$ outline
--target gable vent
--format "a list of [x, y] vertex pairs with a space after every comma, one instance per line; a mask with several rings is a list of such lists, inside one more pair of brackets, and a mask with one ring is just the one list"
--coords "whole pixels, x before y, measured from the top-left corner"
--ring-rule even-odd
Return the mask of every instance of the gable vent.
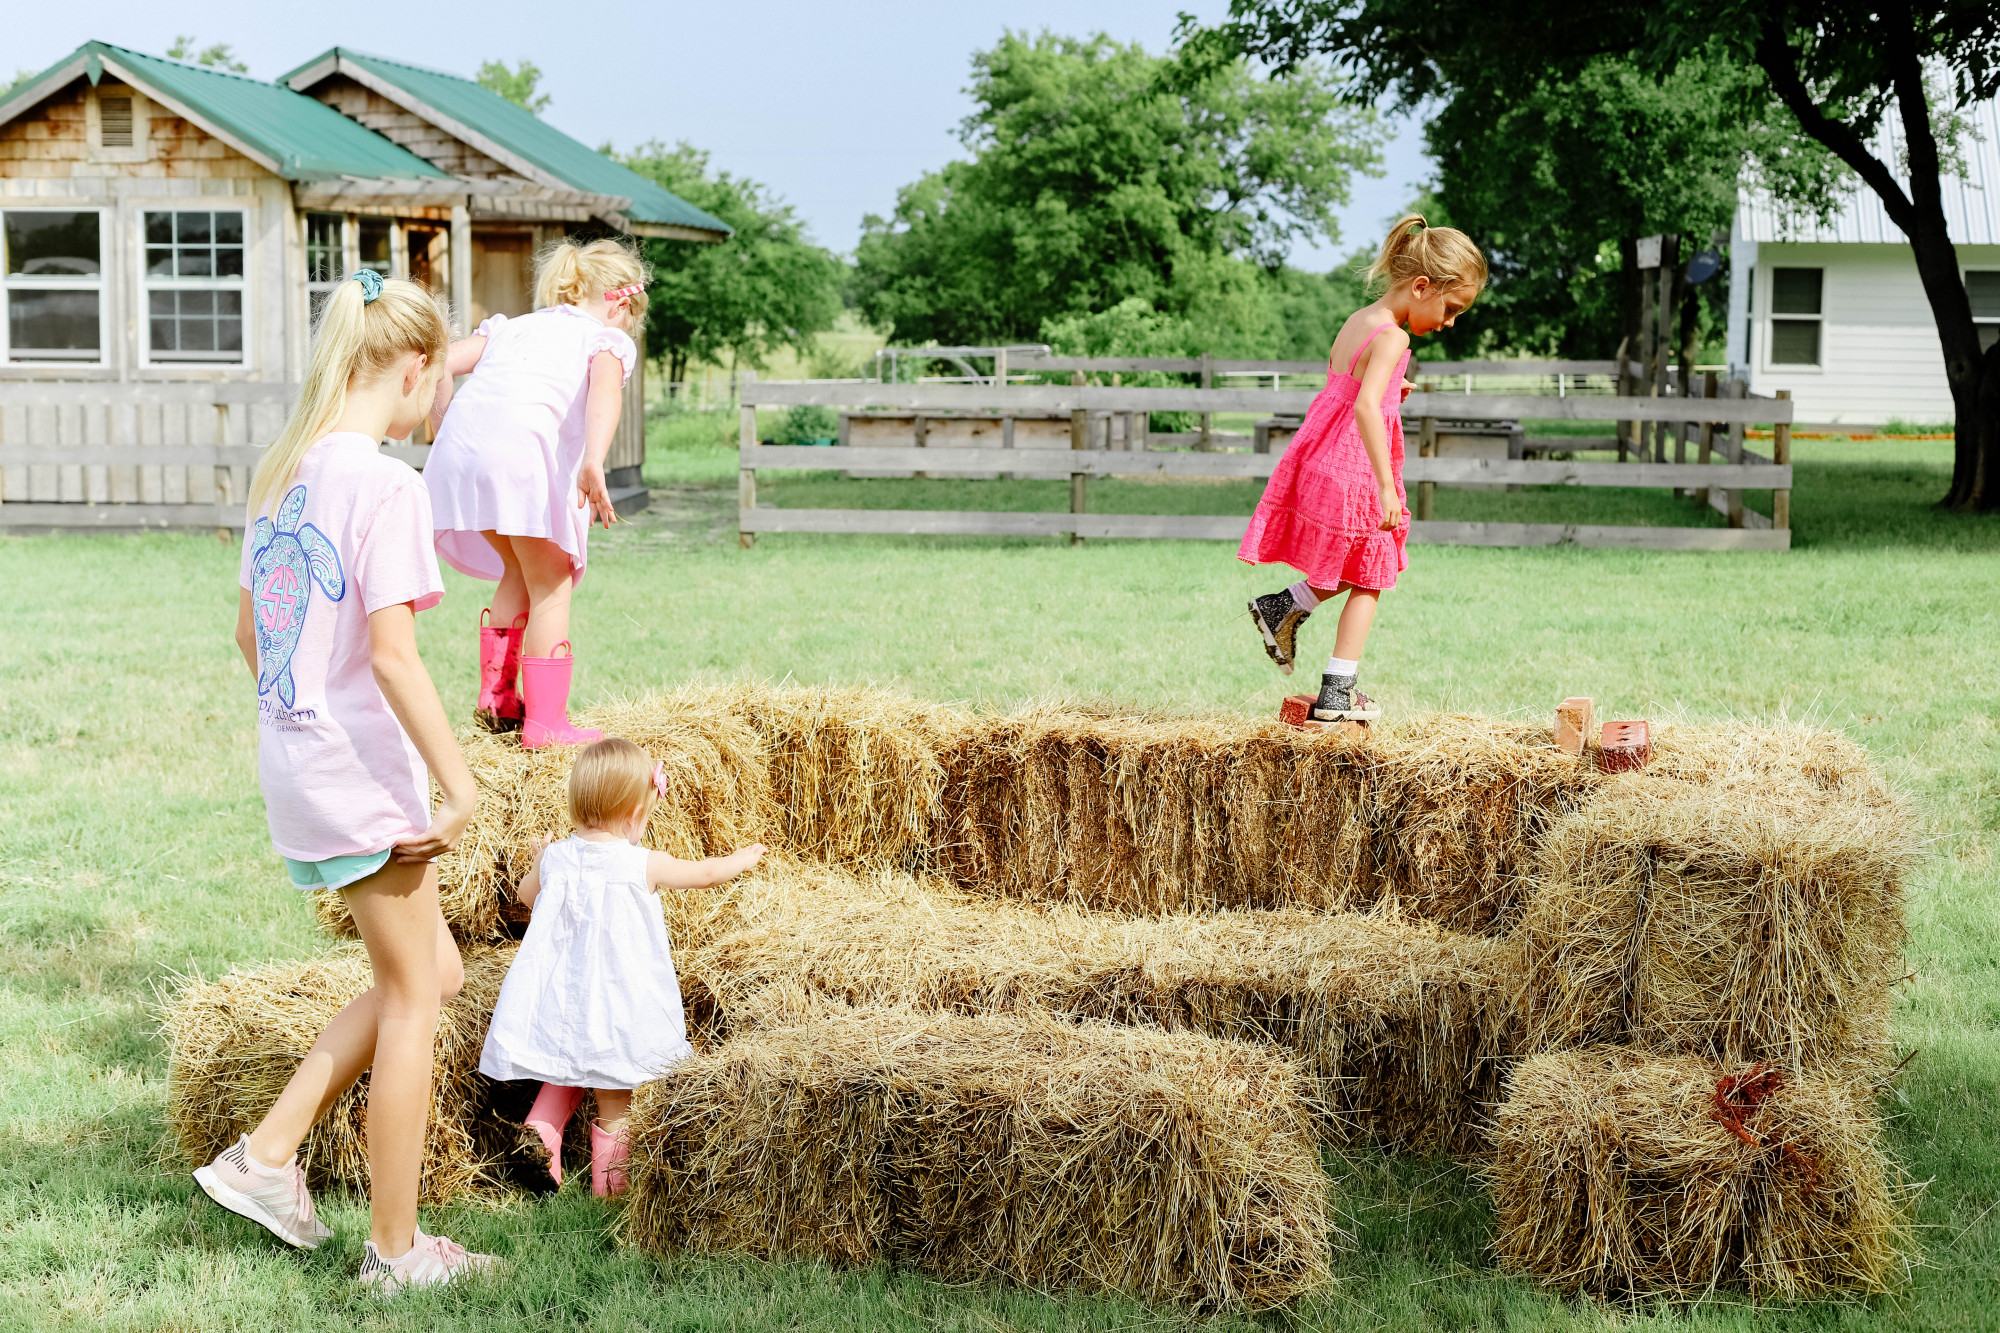
[[128, 97], [104, 97], [99, 99], [100, 121], [100, 142], [103, 147], [131, 147], [133, 143], [133, 120], [132, 99]]

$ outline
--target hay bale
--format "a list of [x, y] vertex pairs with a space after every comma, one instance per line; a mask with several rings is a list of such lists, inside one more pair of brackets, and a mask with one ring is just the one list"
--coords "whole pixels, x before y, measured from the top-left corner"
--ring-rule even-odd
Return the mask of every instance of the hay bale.
[[1302, 732], [1271, 720], [1042, 707], [1004, 718], [980, 718], [961, 730], [948, 757], [944, 810], [936, 838], [940, 868], [962, 886], [1029, 900], [1064, 901], [1099, 909], [1149, 913], [1292, 906], [1351, 911], [1385, 899], [1456, 930], [1499, 934], [1512, 922], [1539, 836], [1600, 780], [1592, 769], [1556, 747], [1542, 728], [1450, 714], [1412, 718], [1356, 737]]
[[1907, 1219], [1880, 1144], [1880, 1128], [1858, 1090], [1844, 1083], [1755, 1076], [1755, 1068], [1600, 1048], [1533, 1057], [1513, 1071], [1509, 1096], [1495, 1114], [1493, 1157], [1486, 1173], [1497, 1213], [1496, 1250], [1504, 1266], [1566, 1291], [1692, 1299], [1723, 1286], [1794, 1300], [1835, 1291], [1881, 1292], [1901, 1282], [1913, 1257]]
[[1666, 724], [1656, 728], [1649, 774], [1732, 790], [1767, 790], [1774, 786], [1796, 785], [1833, 796], [1877, 804], [1893, 804], [1894, 797], [1860, 745], [1836, 733], [1799, 724], [1770, 725], [1735, 724], [1695, 726]]
[[1137, 919], [1064, 907], [998, 903], [894, 874], [862, 876], [803, 864], [777, 869], [749, 887], [734, 908], [746, 925], [680, 957], [679, 972], [691, 1025], [715, 1042], [759, 1024], [795, 1024], [844, 1006], [903, 1007], [948, 1014], [1042, 1011], [1074, 1019], [1108, 1020], [1273, 1045], [1293, 1055], [1307, 1078], [1321, 1129], [1332, 1141], [1469, 1152], [1478, 1148], [1487, 1110], [1498, 1097], [1501, 1065], [1512, 1052], [1513, 945], [1463, 936], [1393, 914], [1329, 915], [1291, 910]]
[[1541, 880], [1517, 933], [1521, 949], [1526, 1050], [1555, 1051], [1608, 1042], [1736, 1064], [1762, 1058], [1797, 1072], [1833, 1064], [1864, 1076], [1887, 1057], [1890, 986], [1902, 975], [1903, 883], [1914, 856], [1915, 824], [1901, 806], [1833, 797], [1792, 784], [1774, 784], [1753, 801], [1669, 778], [1629, 775], [1606, 784], [1600, 796], [1556, 825], [1542, 848]]
[[[214, 982], [190, 981], [167, 998], [162, 1021], [170, 1056], [165, 1122], [188, 1166], [204, 1164], [260, 1121], [328, 1021], [372, 983], [365, 951], [350, 943], [311, 958], [230, 974]], [[465, 986], [443, 1009], [439, 1024], [434, 1084], [421, 1189], [424, 1201], [438, 1203], [467, 1192], [498, 1187], [496, 1125], [487, 1113], [495, 1086], [476, 1071], [487, 1027], [514, 945], [468, 947], [464, 952]], [[300, 1151], [309, 1179], [316, 1187], [340, 1186], [365, 1193], [368, 1186], [365, 1122], [367, 1075], [316, 1124]]]
[[915, 867], [927, 857], [929, 833], [937, 814], [944, 773], [940, 756], [965, 715], [885, 690], [865, 687], [789, 687], [727, 686], [711, 692], [712, 703], [742, 720], [760, 736], [777, 813], [777, 838], [798, 854], [839, 863]]
[[1334, 1218], [1295, 1072], [1281, 1056], [1191, 1035], [1063, 1023], [1032, 1015], [957, 1018], [884, 1012], [748, 1033], [641, 1090], [633, 1112], [633, 1187], [621, 1226], [625, 1239], [655, 1253], [735, 1252], [863, 1265], [887, 1258], [953, 1281], [1002, 1279], [1041, 1289], [1096, 1288], [1205, 1307], [1272, 1308], [1327, 1285]]

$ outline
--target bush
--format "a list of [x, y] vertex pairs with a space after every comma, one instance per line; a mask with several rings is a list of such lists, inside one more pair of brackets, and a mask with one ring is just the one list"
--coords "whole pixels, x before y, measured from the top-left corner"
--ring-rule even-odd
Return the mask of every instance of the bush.
[[801, 445], [836, 439], [838, 430], [838, 414], [833, 408], [821, 406], [797, 406], [782, 414], [775, 427], [772, 438], [778, 445]]

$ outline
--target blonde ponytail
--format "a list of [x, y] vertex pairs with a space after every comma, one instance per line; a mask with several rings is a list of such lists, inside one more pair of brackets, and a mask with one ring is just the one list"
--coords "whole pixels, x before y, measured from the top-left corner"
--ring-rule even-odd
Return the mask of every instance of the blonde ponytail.
[[1405, 214], [1392, 225], [1377, 257], [1365, 273], [1370, 285], [1383, 281], [1391, 288], [1425, 277], [1438, 289], [1469, 291], [1468, 301], [1483, 290], [1489, 275], [1484, 255], [1465, 233], [1454, 228], [1429, 226], [1421, 214]]
[[[595, 299], [615, 289], [636, 284], [642, 287], [651, 279], [650, 267], [627, 243], [607, 238], [582, 243], [566, 238], [547, 245], [537, 254], [535, 263], [534, 304], [538, 309]], [[631, 297], [629, 306], [635, 319], [643, 319], [648, 303], [644, 290]]]
[[249, 488], [248, 513], [252, 521], [289, 487], [306, 452], [341, 419], [349, 385], [373, 382], [410, 351], [424, 353], [432, 376], [442, 376], [449, 339], [449, 317], [440, 302], [421, 283], [384, 279], [379, 296], [369, 303], [359, 281], [340, 282], [324, 304], [314, 337], [311, 359], [297, 404], [283, 433], [263, 453]]

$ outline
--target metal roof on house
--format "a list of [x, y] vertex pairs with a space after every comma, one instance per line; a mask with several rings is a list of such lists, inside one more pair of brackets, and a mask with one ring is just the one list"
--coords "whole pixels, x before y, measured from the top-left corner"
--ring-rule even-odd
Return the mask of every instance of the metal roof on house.
[[435, 166], [318, 101], [270, 82], [92, 41], [18, 87], [0, 105], [0, 122], [5, 122], [81, 76], [95, 83], [107, 71], [284, 178], [306, 181], [347, 177], [382, 179], [450, 179]]
[[[1942, 199], [1952, 242], [1961, 245], [2000, 245], [2000, 102], [1990, 100], [1968, 109], [1971, 132], [1961, 139], [1966, 174], [1942, 180]], [[1828, 223], [1789, 214], [1761, 192], [1746, 190], [1740, 195], [1738, 225], [1742, 239], [1758, 242], [1822, 242], [1905, 245], [1908, 238], [1889, 218], [1878, 194], [1857, 181], [1837, 214]], [[1904, 140], [1901, 124], [1892, 107], [1873, 148], [1882, 160], [1901, 163]], [[1898, 181], [1908, 190], [1907, 175], [1898, 171]]]
[[337, 46], [279, 78], [280, 84], [302, 93], [335, 72], [347, 73], [524, 175], [596, 194], [628, 197], [632, 201], [627, 213], [633, 222], [699, 234], [717, 241], [733, 232], [727, 224], [564, 133], [532, 113], [470, 79]]

